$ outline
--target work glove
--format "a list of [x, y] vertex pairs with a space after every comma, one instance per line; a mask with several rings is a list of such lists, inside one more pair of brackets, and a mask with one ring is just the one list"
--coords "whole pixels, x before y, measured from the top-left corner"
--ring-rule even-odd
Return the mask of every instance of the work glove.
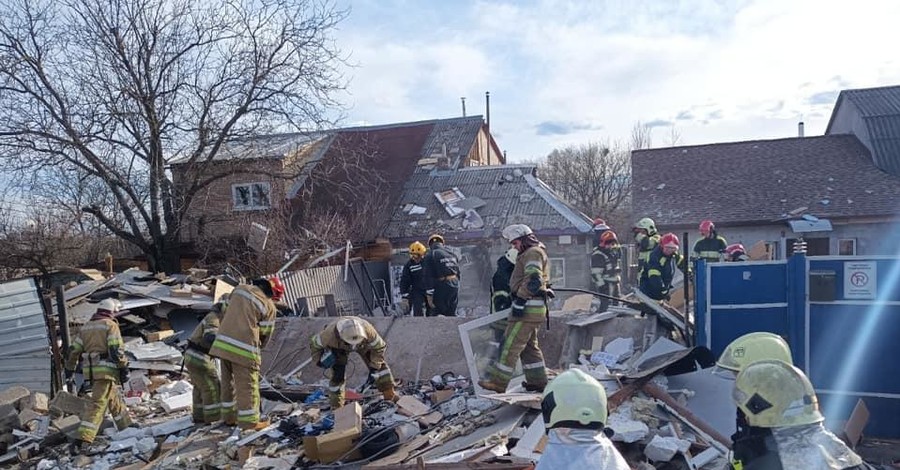
[[336, 358], [334, 354], [330, 349], [323, 350], [323, 352], [321, 357], [317, 363], [317, 366], [325, 369], [329, 369], [334, 366], [335, 362], [336, 362]]
[[546, 300], [551, 300], [555, 298], [556, 297], [555, 293], [552, 289], [548, 288], [544, 288], [541, 292], [543, 296]]
[[119, 376], [120, 384], [125, 384], [129, 379], [129, 372], [130, 372], [128, 368], [120, 368], [119, 371]]

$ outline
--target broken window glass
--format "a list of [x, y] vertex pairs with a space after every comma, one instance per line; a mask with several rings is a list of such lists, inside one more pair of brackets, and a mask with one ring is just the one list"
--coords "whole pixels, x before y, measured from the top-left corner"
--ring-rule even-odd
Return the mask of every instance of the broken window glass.
[[270, 194], [270, 183], [250, 183], [246, 184], [233, 185], [234, 208], [240, 210], [266, 209], [271, 207]]
[[253, 185], [253, 205], [256, 207], [270, 207], [269, 196], [269, 183], [257, 183]]

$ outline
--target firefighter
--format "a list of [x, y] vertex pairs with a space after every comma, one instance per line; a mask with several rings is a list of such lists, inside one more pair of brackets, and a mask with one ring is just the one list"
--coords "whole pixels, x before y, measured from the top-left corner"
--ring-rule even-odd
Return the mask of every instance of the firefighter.
[[422, 263], [425, 269], [426, 291], [426, 302], [432, 310], [431, 315], [455, 316], [457, 308], [460, 273], [457, 257], [444, 247], [444, 238], [438, 234], [432, 234], [428, 241], [429, 249], [424, 258]]
[[356, 351], [369, 369], [369, 379], [367, 383], [373, 383], [382, 394], [385, 400], [397, 401], [399, 397], [395, 391], [394, 380], [389, 367], [385, 360], [386, 343], [376, 330], [369, 322], [355, 316], [345, 316], [329, 324], [321, 332], [311, 336], [310, 345], [313, 363], [324, 369], [330, 369], [332, 374], [329, 384], [329, 400], [332, 408], [341, 408], [345, 402], [345, 375], [350, 353]]
[[608, 470], [630, 470], [630, 466], [604, 433], [608, 414], [606, 393], [604, 388], [596, 379], [579, 369], [568, 369], [552, 380], [545, 389], [541, 404], [542, 415], [548, 437], [547, 443], [535, 470], [593, 469]]
[[751, 332], [730, 342], [721, 355], [716, 364], [720, 368], [732, 371], [735, 375], [748, 365], [763, 360], [779, 360], [793, 365], [790, 347], [780, 335], [768, 332]]
[[[591, 258], [591, 270], [593, 287], [597, 292], [616, 297], [620, 296], [621, 269], [620, 267], [621, 249], [614, 231], [606, 230], [600, 236], [597, 246], [594, 247]], [[600, 302], [600, 312], [605, 312], [610, 304], [610, 299], [602, 298]]]
[[743, 245], [739, 243], [735, 243], [730, 245], [726, 247], [725, 252], [725, 257], [726, 261], [734, 262], [741, 261], [748, 261], [750, 260]]
[[645, 267], [649, 259], [651, 252], [655, 249], [659, 242], [660, 236], [655, 226], [655, 222], [650, 218], [645, 217], [636, 222], [632, 230], [636, 243], [637, 241], [638, 255], [637, 279], [640, 280]]
[[727, 245], [725, 238], [717, 234], [714, 223], [710, 220], [703, 220], [699, 226], [701, 238], [696, 241], [693, 248], [693, 258], [702, 259], [708, 262], [715, 262], [722, 261]]
[[682, 257], [679, 252], [679, 241], [676, 235], [672, 233], [667, 233], [660, 238], [658, 246], [651, 252], [646, 265], [641, 274], [639, 286], [640, 291], [655, 300], [668, 300], [671, 287], [677, 267], [682, 261]]
[[222, 417], [226, 424], [232, 426], [236, 424], [242, 429], [262, 429], [268, 425], [268, 421], [260, 421], [260, 393], [259, 389], [261, 356], [261, 351], [273, 333], [277, 308], [274, 303], [281, 299], [284, 293], [284, 286], [276, 276], [270, 279], [259, 278], [248, 284], [241, 284], [232, 291], [217, 334], [208, 354], [221, 360], [221, 397]]
[[93, 442], [107, 411], [112, 415], [116, 429], [121, 430], [132, 425], [131, 419], [119, 387], [128, 380], [128, 362], [123, 349], [123, 342], [118, 323], [115, 318], [121, 307], [121, 301], [109, 298], [99, 302], [95, 313], [87, 323], [83, 325], [70, 346], [65, 366], [65, 379], [71, 383], [77, 364], [81, 362], [84, 376], [91, 384], [91, 400], [94, 405], [84, 411], [71, 448], [72, 453], [78, 453], [82, 447]]
[[537, 332], [548, 314], [547, 301], [556, 297], [549, 285], [549, 260], [545, 247], [536, 237], [529, 226], [522, 224], [513, 224], [503, 229], [502, 234], [518, 252], [515, 266], [510, 280], [512, 304], [499, 357], [489, 364], [485, 379], [479, 382], [480, 386], [487, 390], [503, 393], [512, 377], [517, 362], [521, 359], [525, 377], [523, 385], [527, 391], [543, 391], [547, 383], [547, 378], [542, 351], [538, 345]]
[[192, 417], [194, 423], [211, 423], [221, 420], [221, 382], [215, 359], [209, 355], [210, 349], [215, 340], [221, 322], [228, 304], [229, 294], [224, 294], [192, 332], [188, 340], [188, 344], [184, 354], [184, 363], [189, 373], [193, 387], [193, 398]]
[[515, 248], [510, 248], [504, 255], [498, 258], [497, 263], [497, 267], [492, 278], [491, 295], [491, 312], [495, 313], [509, 309], [512, 305], [512, 301], [510, 293], [510, 279], [515, 265], [518, 252]]
[[426, 246], [417, 241], [409, 246], [410, 258], [404, 266], [401, 276], [400, 285], [400, 290], [403, 301], [403, 305], [401, 309], [405, 315], [411, 309], [413, 316], [425, 316], [426, 312], [426, 286], [422, 261], [426, 253]]
[[744, 416], [749, 426], [749, 431], [734, 441], [732, 448], [732, 468], [746, 470], [785, 470], [794, 469], [853, 470], [873, 469], [833, 434], [823, 427], [824, 418], [819, 409], [817, 397], [812, 385], [803, 372], [788, 363], [776, 360], [764, 360], [747, 365], [736, 377], [732, 397], [740, 415]]

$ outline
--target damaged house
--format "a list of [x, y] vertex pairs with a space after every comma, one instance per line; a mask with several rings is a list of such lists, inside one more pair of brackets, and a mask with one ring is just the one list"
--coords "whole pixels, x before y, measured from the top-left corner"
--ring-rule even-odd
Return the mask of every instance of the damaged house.
[[799, 137], [639, 150], [634, 151], [632, 160], [634, 204], [636, 215], [652, 217], [662, 230], [687, 231], [692, 238], [697, 236], [697, 226], [701, 220], [711, 219], [729, 243], [741, 243], [748, 249], [755, 245], [771, 259], [785, 259], [792, 254], [795, 241], [802, 237], [809, 255], [870, 255], [895, 254], [894, 246], [882, 243], [900, 214], [900, 96], [900, 86], [843, 91], [839, 96], [825, 135], [804, 137], [801, 123]]

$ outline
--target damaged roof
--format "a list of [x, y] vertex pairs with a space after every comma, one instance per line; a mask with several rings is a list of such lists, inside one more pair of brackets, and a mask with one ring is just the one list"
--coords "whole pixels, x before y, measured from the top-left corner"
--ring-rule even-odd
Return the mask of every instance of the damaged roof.
[[[852, 107], [864, 122], [864, 131], [867, 135], [869, 141], [863, 143], [871, 146], [872, 157], [879, 168], [900, 176], [900, 86], [888, 86], [873, 88], [844, 90], [840, 92], [825, 133], [830, 135], [834, 130], [834, 125], [840, 109], [847, 102], [852, 103]], [[858, 132], [854, 125], [853, 133]]]
[[[394, 239], [422, 238], [435, 231], [440, 232], [453, 238], [485, 238], [495, 236], [507, 225], [515, 223], [527, 223], [536, 233], [553, 234], [576, 234], [589, 232], [592, 223], [589, 218], [560, 199], [549, 187], [536, 177], [534, 165], [499, 165], [468, 167], [452, 172], [434, 174], [419, 172], [411, 176], [404, 185], [400, 198], [382, 235]], [[483, 222], [483, 227], [471, 226], [463, 227], [463, 213], [453, 218], [434, 194], [455, 189], [470, 201], [476, 201], [474, 210]]]
[[900, 178], [881, 171], [873, 164], [868, 151], [854, 135], [826, 135], [813, 137], [775, 139], [639, 150], [633, 151], [632, 160], [634, 206], [641, 216], [650, 216], [660, 225], [692, 225], [704, 219], [711, 219], [719, 223], [766, 223], [806, 213], [825, 218], [848, 218], [864, 216], [891, 216], [900, 214]]

